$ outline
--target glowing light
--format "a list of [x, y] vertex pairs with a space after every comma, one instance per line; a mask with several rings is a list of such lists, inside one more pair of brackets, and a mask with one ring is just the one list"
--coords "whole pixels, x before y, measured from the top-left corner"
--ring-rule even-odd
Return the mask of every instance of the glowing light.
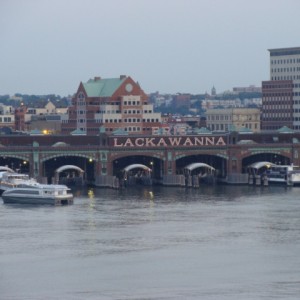
[[93, 159], [91, 158], [89, 158], [89, 162], [93, 162]]

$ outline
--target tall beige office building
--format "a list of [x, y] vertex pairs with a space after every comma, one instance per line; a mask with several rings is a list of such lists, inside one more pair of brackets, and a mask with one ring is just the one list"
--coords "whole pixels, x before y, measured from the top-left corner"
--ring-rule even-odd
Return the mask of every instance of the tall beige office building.
[[276, 130], [284, 126], [297, 130], [300, 130], [300, 47], [290, 48], [270, 49], [270, 81], [262, 81], [262, 117], [261, 122], [263, 130]]

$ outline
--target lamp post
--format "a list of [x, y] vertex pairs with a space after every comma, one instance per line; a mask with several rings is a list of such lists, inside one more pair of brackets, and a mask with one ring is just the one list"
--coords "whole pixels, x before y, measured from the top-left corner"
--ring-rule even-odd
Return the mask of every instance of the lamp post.
[[150, 176], [153, 177], [153, 173], [154, 167], [153, 169], [154, 164], [152, 160], [150, 163], [150, 166], [151, 172]]

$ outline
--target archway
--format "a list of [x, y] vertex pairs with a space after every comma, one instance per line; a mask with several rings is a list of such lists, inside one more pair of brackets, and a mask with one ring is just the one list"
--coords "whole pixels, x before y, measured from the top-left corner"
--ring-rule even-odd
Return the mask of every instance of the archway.
[[152, 169], [149, 167], [143, 164], [131, 164], [126, 167], [122, 170], [123, 172], [123, 176], [120, 181], [121, 182], [121, 186], [123, 185], [125, 186], [138, 184], [147, 185], [152, 185]]
[[219, 156], [215, 155], [203, 154], [196, 154], [194, 155], [184, 156], [176, 160], [176, 173], [179, 174], [186, 174], [186, 167], [192, 168], [193, 169], [189, 171], [194, 171], [194, 173], [197, 172], [197, 169], [202, 168], [202, 169], [206, 167], [209, 171], [213, 170], [214, 174], [216, 177], [225, 178], [227, 174], [227, 162], [226, 158]]
[[262, 164], [261, 169], [265, 163], [269, 163], [277, 165], [289, 165], [291, 164], [291, 160], [290, 158], [275, 152], [263, 152], [265, 153], [260, 153], [248, 156], [242, 159], [242, 171], [243, 173], [247, 173], [249, 171], [248, 168], [251, 165], [261, 162]]
[[[138, 170], [146, 171], [148, 167], [151, 171], [151, 177], [154, 183], [158, 183], [162, 178], [163, 172], [163, 162], [164, 161], [159, 158], [153, 156], [139, 155], [127, 155], [129, 156], [125, 156], [119, 157], [114, 159], [113, 164], [113, 175], [120, 179], [124, 178], [124, 169], [130, 166], [139, 165], [140, 165], [140, 169]], [[137, 173], [135, 172], [139, 169], [133, 168], [131, 173]], [[146, 167], [141, 167], [144, 166]]]
[[[55, 170], [54, 179], [54, 183], [57, 184], [59, 183], [69, 185], [78, 185], [83, 184], [83, 178], [84, 170], [83, 170], [77, 166], [73, 165], [64, 165]], [[62, 177], [60, 177], [60, 174], [67, 171], [66, 175]], [[75, 171], [78, 173], [77, 175], [75, 172]]]
[[[84, 171], [83, 177], [86, 183], [94, 183], [95, 173], [95, 160], [90, 157], [70, 155], [64, 154], [59, 154], [61, 155], [56, 154], [55, 156], [44, 158], [43, 163], [43, 177], [47, 178], [47, 182], [50, 183], [54, 181], [55, 173], [57, 169], [63, 166], [70, 165], [79, 168]], [[76, 169], [72, 170], [63, 170], [59, 176], [61, 178], [65, 177], [64, 181], [73, 181], [71, 180], [67, 180], [67, 178], [72, 178], [74, 174], [71, 172], [75, 172], [76, 177], [80, 177], [80, 171]]]

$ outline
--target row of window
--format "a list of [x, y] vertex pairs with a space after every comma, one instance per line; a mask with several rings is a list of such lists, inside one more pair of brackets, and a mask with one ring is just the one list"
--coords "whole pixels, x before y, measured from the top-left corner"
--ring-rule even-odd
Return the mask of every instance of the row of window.
[[[279, 112], [279, 110], [273, 109], [265, 109], [264, 112], [265, 114], [269, 114], [270, 116], [274, 114]], [[290, 111], [289, 109], [285, 110], [281, 109], [280, 112], [281, 113], [285, 115], [289, 115], [288, 114], [290, 115]]]
[[227, 120], [232, 120], [233, 117], [237, 118], [238, 119], [242, 119], [246, 118], [248, 121], [255, 120], [259, 120], [260, 115], [252, 115], [244, 116], [246, 115], [240, 116], [234, 116], [215, 115], [209, 116], [208, 114], [207, 119], [209, 121], [215, 121], [222, 120], [220, 121]]
[[271, 60], [271, 64], [279, 64], [294, 63], [300, 63], [300, 58], [295, 58], [291, 59], [280, 59], [276, 60], [276, 59]]
[[289, 89], [293, 88], [293, 84], [291, 83], [279, 83], [281, 84], [277, 83], [275, 84], [267, 83], [263, 83], [263, 89]]
[[223, 116], [224, 115], [217, 116], [219, 115], [215, 116], [216, 115], [209, 116], [208, 114], [207, 119], [208, 121], [221, 120], [232, 120], [232, 116], [231, 115], [229, 116], [225, 116], [227, 115]]
[[263, 93], [263, 98], [261, 99], [266, 100], [269, 96], [269, 100], [276, 99], [276, 97], [282, 98], [280, 99], [283, 100], [290, 100], [291, 95], [292, 97], [292, 92], [287, 92], [289, 93]]
[[[217, 130], [224, 131], [228, 131], [228, 129], [229, 125], [227, 124], [210, 124], [212, 125], [208, 126], [210, 130], [215, 131], [213, 130], [219, 131]], [[241, 126], [249, 129], [256, 129], [256, 131], [259, 127], [259, 123], [251, 124], [253, 123], [243, 123], [245, 124], [241, 124]]]
[[130, 106], [133, 105], [131, 106], [140, 105], [140, 101], [124, 101], [123, 104], [125, 106]]
[[273, 77], [272, 75], [271, 80], [295, 80], [300, 79], [300, 75], [289, 75], [287, 76], [275, 76]]
[[121, 113], [121, 111], [119, 110], [101, 110], [97, 111], [97, 113], [106, 114], [114, 114]]
[[272, 99], [264, 99], [262, 106], [265, 107], [277, 105], [286, 105], [286, 108], [291, 105], [293, 104], [290, 102], [279, 100], [275, 100], [271, 98]]
[[125, 117], [124, 122], [127, 123], [136, 123], [137, 121], [137, 123], [141, 122], [141, 119], [137, 118], [139, 119], [134, 118], [130, 118], [126, 119]]
[[12, 121], [11, 117], [2, 117], [4, 118], [0, 117], [0, 122], [3, 123], [1, 122], [6, 123], [12, 122]]
[[286, 110], [290, 109], [291, 106], [289, 105], [274, 105], [270, 104], [272, 105], [267, 104], [269, 105], [264, 105], [263, 108], [263, 110], [271, 110], [286, 109]]
[[[157, 119], [151, 118], [153, 119], [142, 119], [142, 120], [138, 118], [125, 118], [123, 121], [125, 123], [137, 123], [142, 122], [147, 123], [145, 122], [150, 123], [150, 122], [152, 123], [156, 122], [157, 124], [159, 121], [159, 119], [155, 118]], [[99, 119], [95, 119], [97, 120], [92, 120], [88, 122], [90, 123], [94, 123], [92, 122], [100, 123], [104, 122], [105, 123], [120, 123], [122, 122], [122, 119], [103, 119], [105, 120]]]
[[[136, 126], [132, 127], [125, 127], [124, 130], [126, 131], [133, 132], [137, 132], [141, 131], [141, 128], [139, 127], [135, 127]], [[109, 131], [111, 132], [115, 130], [115, 128], [106, 128], [105, 131]], [[99, 130], [99, 128], [96, 129]]]
[[271, 72], [277, 73], [275, 72], [293, 72], [300, 71], [300, 67], [291, 67], [289, 68], [273, 68], [272, 67]]
[[[286, 95], [291, 96], [300, 96], [300, 92], [293, 92], [289, 93], [285, 93]], [[265, 96], [263, 97], [272, 97], [274, 100], [274, 95], [276, 94], [267, 93], [263, 95]], [[280, 93], [280, 94], [277, 95], [284, 95]], [[286, 98], [287, 101], [289, 98]], [[280, 97], [283, 98], [285, 97]]]
[[265, 112], [267, 113], [263, 113], [262, 118], [263, 116], [263, 120], [271, 120], [275, 118], [285, 118], [290, 119], [291, 116], [290, 113], [285, 113], [279, 112], [281, 113], [276, 112], [278, 113], [272, 112], [274, 113]]

